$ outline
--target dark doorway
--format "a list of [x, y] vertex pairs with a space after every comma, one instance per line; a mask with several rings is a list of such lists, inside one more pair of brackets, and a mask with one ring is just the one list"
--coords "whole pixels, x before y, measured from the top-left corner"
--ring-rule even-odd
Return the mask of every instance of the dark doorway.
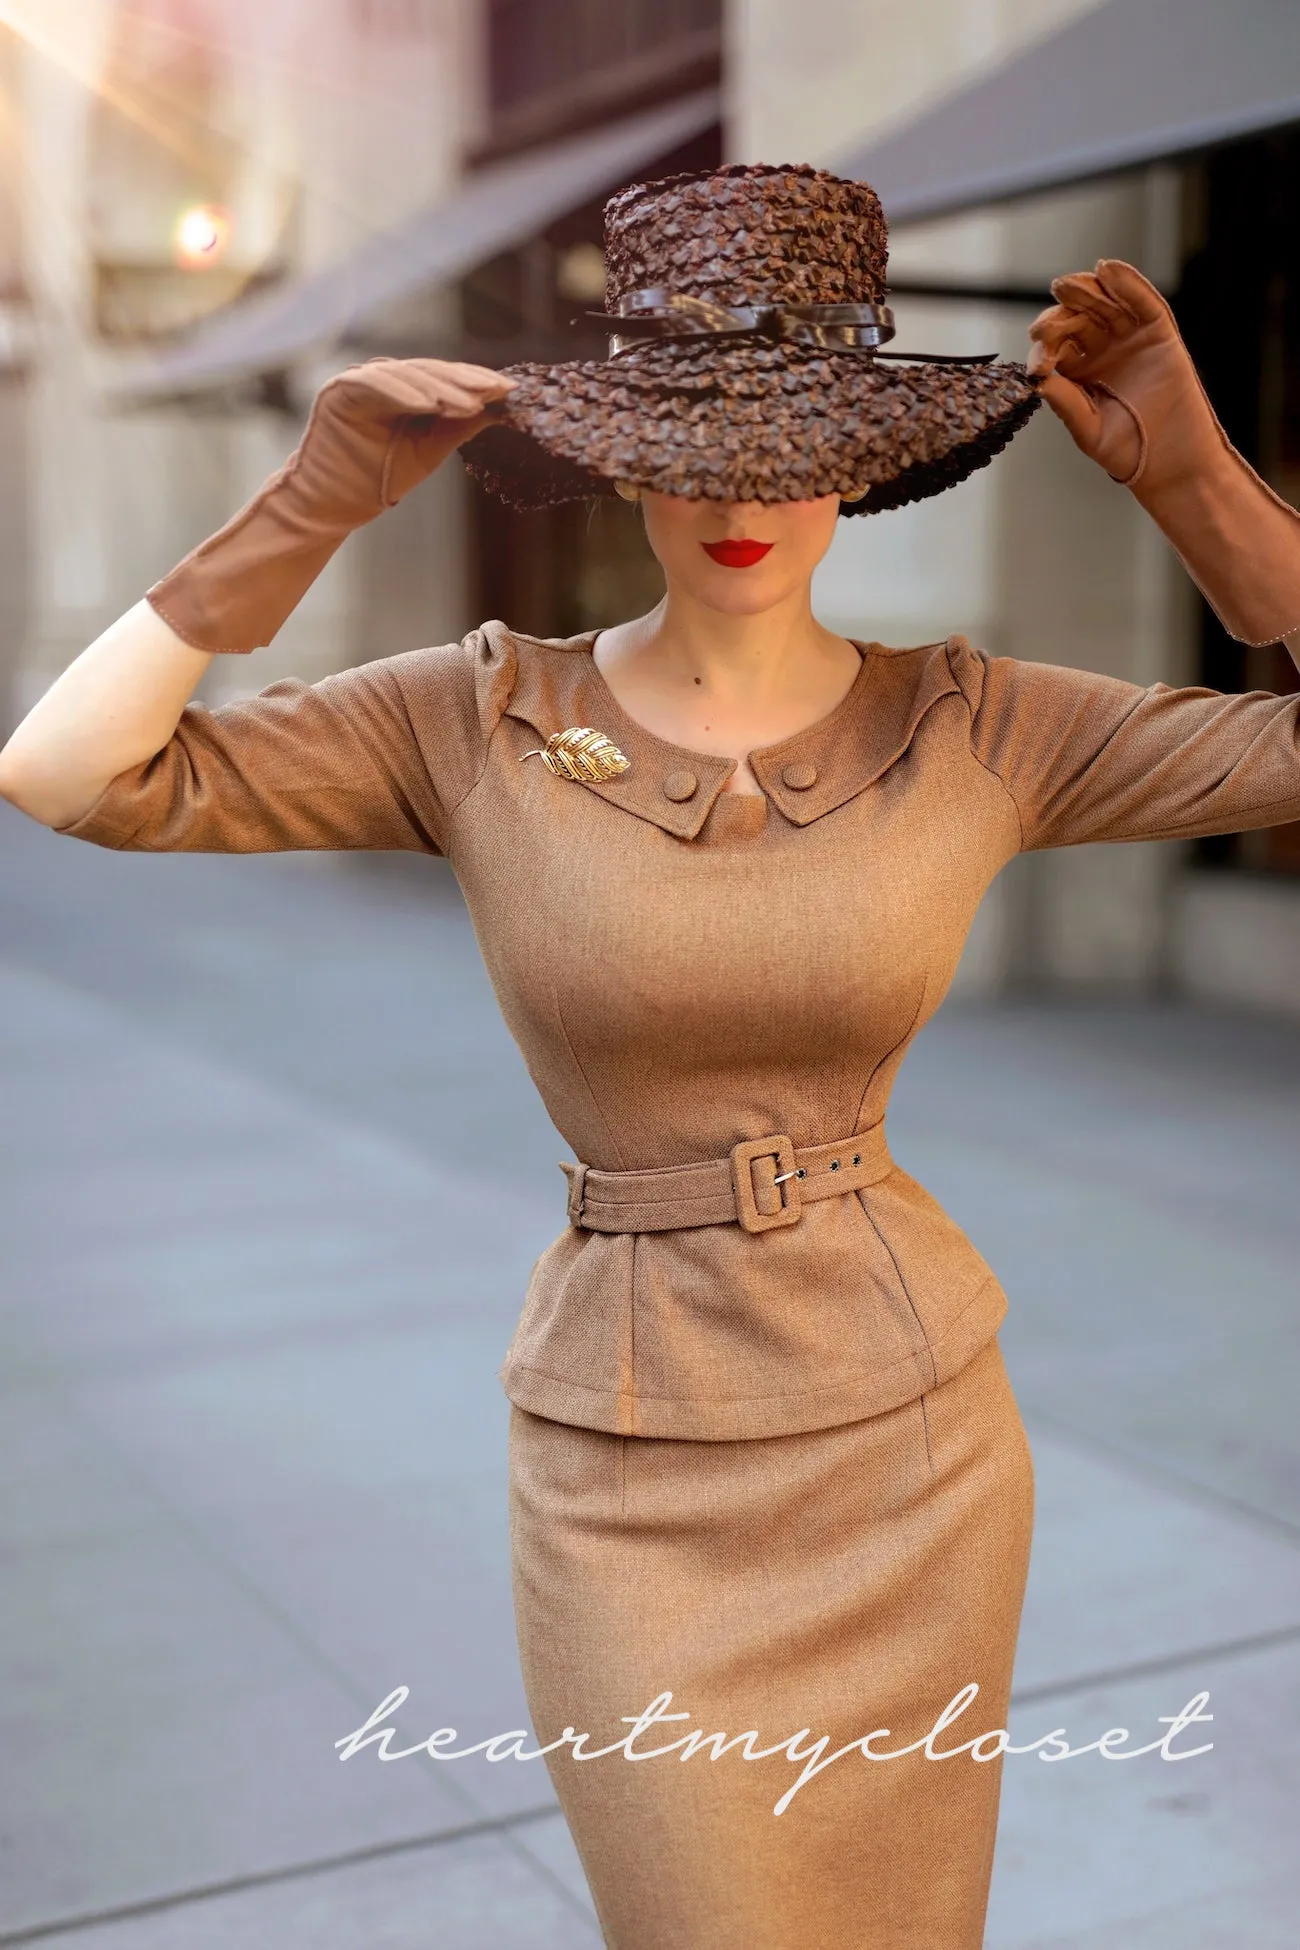
[[[1287, 131], [1220, 148], [1187, 172], [1185, 267], [1174, 309], [1214, 406], [1232, 441], [1275, 490], [1300, 507], [1300, 131]], [[1202, 606], [1201, 681], [1228, 693], [1261, 690], [1282, 694], [1300, 691], [1300, 674], [1283, 644], [1251, 649], [1231, 639], [1207, 605]], [[1267, 873], [1300, 874], [1300, 821], [1283, 826], [1199, 842], [1201, 862]]]

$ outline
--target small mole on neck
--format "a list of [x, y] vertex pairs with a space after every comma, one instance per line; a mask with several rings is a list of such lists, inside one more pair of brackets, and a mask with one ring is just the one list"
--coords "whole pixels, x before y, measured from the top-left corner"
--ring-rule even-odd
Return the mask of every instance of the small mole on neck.
[[702, 682], [701, 678], [697, 676], [692, 680], [698, 687]]

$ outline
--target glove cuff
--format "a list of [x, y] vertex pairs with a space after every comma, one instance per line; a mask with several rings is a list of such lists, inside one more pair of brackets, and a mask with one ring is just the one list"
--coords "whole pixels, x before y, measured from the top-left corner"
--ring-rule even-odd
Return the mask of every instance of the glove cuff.
[[1300, 513], [1271, 489], [1225, 437], [1222, 452], [1197, 476], [1147, 489], [1139, 479], [1134, 493], [1165, 534], [1194, 581], [1232, 638], [1250, 647], [1263, 647], [1300, 633]]
[[175, 633], [195, 649], [213, 654], [245, 654], [269, 644], [356, 524], [325, 521], [298, 492], [294, 461], [289, 461], [225, 526], [204, 541], [146, 592], [146, 600]]

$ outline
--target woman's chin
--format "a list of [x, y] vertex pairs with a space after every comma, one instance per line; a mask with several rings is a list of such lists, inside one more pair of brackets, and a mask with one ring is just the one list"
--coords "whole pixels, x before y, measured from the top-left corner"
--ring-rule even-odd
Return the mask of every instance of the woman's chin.
[[692, 578], [687, 592], [695, 601], [724, 615], [733, 616], [757, 615], [776, 607], [793, 593], [787, 576], [764, 575], [760, 569], [730, 569], [721, 567], [706, 575]]

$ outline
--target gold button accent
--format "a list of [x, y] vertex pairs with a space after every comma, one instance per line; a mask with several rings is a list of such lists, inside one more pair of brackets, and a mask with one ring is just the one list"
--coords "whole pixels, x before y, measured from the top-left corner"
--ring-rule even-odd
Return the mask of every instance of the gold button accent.
[[663, 782], [663, 794], [672, 802], [679, 803], [687, 801], [694, 796], [698, 788], [697, 776], [689, 770], [677, 770], [667, 775]]
[[817, 783], [819, 775], [816, 766], [808, 762], [787, 765], [782, 772], [782, 780], [787, 787], [795, 791], [805, 791], [811, 788]]

